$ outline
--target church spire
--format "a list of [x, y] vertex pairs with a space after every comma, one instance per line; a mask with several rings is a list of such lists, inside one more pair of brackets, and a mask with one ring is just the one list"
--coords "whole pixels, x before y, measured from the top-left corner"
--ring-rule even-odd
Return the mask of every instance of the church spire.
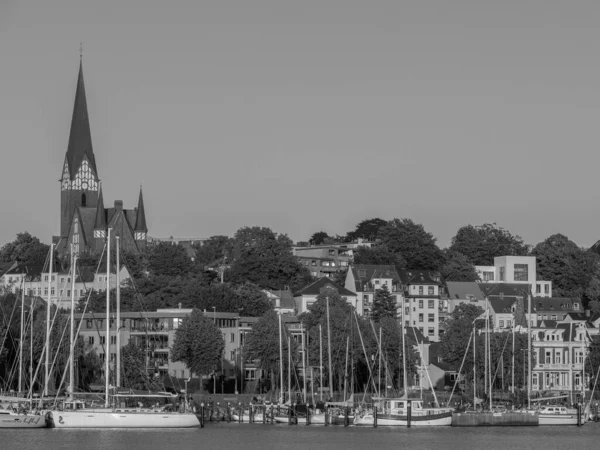
[[137, 210], [135, 226], [135, 231], [140, 232], [147, 233], [148, 230], [146, 225], [146, 221], [144, 205], [143, 200], [142, 188], [140, 185], [140, 191]]
[[97, 177], [97, 172], [92, 145], [90, 126], [87, 105], [82, 65], [82, 61], [80, 57], [80, 63], [77, 86], [72, 117], [68, 147], [66, 157], [68, 164], [70, 179], [74, 178], [85, 156], [90, 166]]
[[96, 213], [94, 226], [94, 230], [106, 230], [107, 226], [105, 211], [103, 201], [103, 197], [101, 185], [99, 187], [99, 196], [97, 205], [96, 209]]

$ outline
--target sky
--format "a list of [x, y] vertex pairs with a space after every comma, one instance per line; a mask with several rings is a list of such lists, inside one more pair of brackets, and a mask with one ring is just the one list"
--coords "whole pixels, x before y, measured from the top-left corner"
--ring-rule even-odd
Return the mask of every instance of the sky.
[[107, 208], [117, 199], [133, 209], [142, 184], [150, 237], [207, 237], [220, 234], [232, 236], [241, 226], [266, 226], [299, 242], [318, 230], [343, 235], [364, 218], [410, 218], [421, 224], [446, 248], [460, 226], [495, 222], [533, 245], [558, 232], [587, 248], [600, 238], [600, 195], [594, 186], [600, 157], [597, 150], [600, 104], [600, 1], [535, 0], [268, 0], [51, 0], [0, 0], [0, 212], [0, 244], [13, 240], [18, 232], [28, 231], [46, 242], [59, 232], [60, 176], [67, 145], [80, 56], [79, 49], [83, 42], [83, 64], [94, 151]]

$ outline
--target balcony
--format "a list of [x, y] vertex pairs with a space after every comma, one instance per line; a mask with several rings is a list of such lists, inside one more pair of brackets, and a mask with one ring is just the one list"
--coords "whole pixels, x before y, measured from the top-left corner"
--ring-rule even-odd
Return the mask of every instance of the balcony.
[[580, 363], [571, 364], [559, 363], [541, 363], [535, 365], [533, 370], [541, 371], [544, 370], [558, 370], [569, 371], [567, 370], [582, 371], [582, 364]]
[[131, 334], [159, 333], [163, 333], [167, 334], [170, 331], [174, 331], [173, 327], [166, 325], [159, 326], [153, 325], [141, 325], [139, 326], [132, 326], [130, 330]]

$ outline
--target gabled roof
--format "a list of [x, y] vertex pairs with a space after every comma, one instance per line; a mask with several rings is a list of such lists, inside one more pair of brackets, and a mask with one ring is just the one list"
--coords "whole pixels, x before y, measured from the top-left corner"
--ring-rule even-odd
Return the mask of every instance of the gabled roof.
[[280, 302], [280, 309], [294, 309], [296, 305], [293, 298], [292, 292], [289, 290], [265, 290], [270, 294], [275, 297], [279, 298]]
[[401, 282], [405, 285], [442, 285], [441, 279], [441, 275], [439, 271], [419, 270], [407, 269], [409, 270], [402, 270], [398, 272], [400, 277]]
[[488, 298], [489, 304], [493, 311], [497, 314], [508, 313], [512, 313], [512, 307], [516, 301], [516, 297], [510, 296], [505, 297], [492, 297]]
[[[553, 297], [551, 298], [537, 297], [531, 300], [535, 305], [537, 312], [555, 312], [559, 311], [564, 312], [578, 312], [583, 311], [582, 303], [579, 299], [575, 298], [563, 298]], [[578, 306], [576, 309], [574, 306], [576, 303]]]
[[449, 295], [449, 299], [472, 300], [484, 300], [485, 297], [479, 286], [482, 283], [472, 282], [458, 282], [448, 281], [446, 283]]
[[92, 145], [90, 126], [87, 105], [82, 67], [82, 63], [80, 63], [76, 92], [67, 151], [66, 158], [69, 168], [70, 179], [74, 179], [79, 167], [86, 156], [90, 167], [98, 175]]
[[94, 229], [105, 230], [107, 227], [106, 216], [106, 212], [104, 206], [102, 189], [102, 185], [100, 183], [99, 190], [99, 196], [97, 204], [95, 220]]
[[294, 297], [302, 296], [307, 295], [319, 295], [323, 288], [330, 287], [336, 290], [341, 296], [348, 297], [355, 297], [358, 295], [355, 293], [350, 291], [344, 287], [338, 284], [326, 277], [323, 277], [318, 280], [294, 293]]
[[375, 278], [383, 278], [392, 279], [393, 284], [400, 282], [400, 276], [395, 266], [391, 265], [375, 265], [357, 264], [350, 267], [354, 278], [356, 291], [362, 291], [364, 285]]
[[[20, 264], [15, 262], [3, 275], [9, 275], [7, 276], [15, 275], [19, 275], [26, 274], [26, 280], [31, 281], [38, 279], [40, 279], [42, 273], [44, 273], [44, 266], [38, 265], [34, 265]], [[53, 262], [54, 268], [53, 273], [57, 273], [60, 271], [60, 267], [59, 262], [55, 261]]]
[[498, 296], [502, 295], [507, 296], [523, 296], [531, 291], [531, 287], [529, 284], [509, 283], [479, 283], [481, 291], [483, 292], [484, 296], [489, 296], [493, 295]]

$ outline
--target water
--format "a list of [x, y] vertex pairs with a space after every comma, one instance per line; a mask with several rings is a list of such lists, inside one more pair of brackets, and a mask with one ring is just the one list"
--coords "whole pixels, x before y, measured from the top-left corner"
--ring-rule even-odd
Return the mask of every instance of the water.
[[589, 423], [582, 427], [494, 427], [460, 428], [445, 427], [433, 428], [361, 428], [334, 426], [326, 427], [320, 426], [207, 423], [205, 428], [177, 430], [82, 430], [49, 429], [29, 430], [2, 430], [0, 448], [39, 449], [132, 450], [136, 449], [151, 450], [183, 450], [187, 449], [204, 450], [214, 449], [243, 450], [275, 449], [280, 450], [336, 450], [369, 449], [376, 450], [403, 447], [411, 450], [422, 449], [476, 449], [495, 450], [518, 449], [541, 449], [546, 450], [576, 448], [581, 449], [596, 448], [600, 431], [600, 423]]

